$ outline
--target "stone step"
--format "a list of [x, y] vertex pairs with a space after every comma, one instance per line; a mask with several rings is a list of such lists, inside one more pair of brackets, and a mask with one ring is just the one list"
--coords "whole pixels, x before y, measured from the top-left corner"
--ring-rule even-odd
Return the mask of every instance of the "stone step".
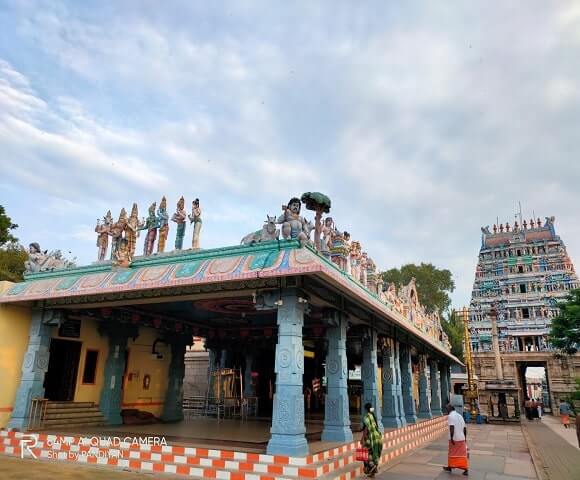
[[47, 409], [52, 408], [91, 408], [97, 406], [92, 402], [66, 402], [48, 401], [47, 404]]
[[51, 412], [46, 414], [45, 417], [46, 420], [52, 419], [73, 418], [88, 418], [97, 417], [104, 418], [102, 413], [98, 410], [79, 410], [70, 411], [66, 410], [61, 412]]
[[72, 421], [68, 421], [65, 419], [61, 419], [47, 420], [44, 425], [44, 429], [48, 429], [53, 430], [61, 428], [91, 427], [101, 426], [105, 426], [106, 422], [104, 419], [95, 417], [95, 420]]

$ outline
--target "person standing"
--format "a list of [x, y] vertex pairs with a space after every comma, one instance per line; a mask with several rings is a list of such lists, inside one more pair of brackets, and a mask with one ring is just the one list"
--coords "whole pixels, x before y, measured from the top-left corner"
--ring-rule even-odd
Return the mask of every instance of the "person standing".
[[466, 439], [467, 435], [466, 426], [463, 417], [456, 412], [454, 406], [450, 404], [448, 406], [447, 404], [449, 432], [448, 461], [448, 466], [442, 469], [450, 473], [454, 467], [455, 468], [463, 470], [463, 476], [469, 476], [468, 463], [468, 459]]
[[365, 406], [366, 413], [363, 419], [363, 431], [361, 439], [361, 443], [368, 449], [368, 461], [364, 463], [364, 473], [372, 478], [377, 473], [382, 449], [382, 435], [378, 428], [377, 420], [375, 416], [374, 409], [370, 403], [366, 403]]
[[570, 406], [564, 399], [560, 399], [559, 411], [560, 411], [561, 422], [564, 426], [565, 428], [569, 428], [570, 418], [569, 420], [570, 410]]

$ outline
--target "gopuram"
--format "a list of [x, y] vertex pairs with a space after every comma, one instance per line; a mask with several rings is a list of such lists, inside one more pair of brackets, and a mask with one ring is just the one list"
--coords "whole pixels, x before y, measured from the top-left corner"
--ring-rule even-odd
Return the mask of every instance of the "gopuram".
[[574, 392], [574, 377], [580, 373], [580, 356], [556, 357], [548, 339], [551, 319], [559, 314], [557, 304], [571, 290], [580, 287], [572, 262], [560, 237], [556, 234], [553, 217], [546, 217], [544, 222], [539, 219], [521, 220], [512, 226], [508, 223], [482, 228], [482, 238], [469, 312], [469, 325], [475, 372], [479, 380], [479, 403], [482, 413], [499, 418], [503, 409], [511, 419], [518, 416], [528, 391], [526, 367], [545, 367], [547, 388], [542, 399], [546, 412], [557, 406], [560, 398]]
[[[146, 219], [139, 219], [136, 203], [128, 217], [124, 208], [116, 221], [109, 211], [94, 229], [98, 239], [97, 261], [87, 266], [62, 265], [62, 269], [28, 272], [23, 283], [0, 283], [0, 321], [12, 348], [13, 364], [0, 379], [1, 401], [11, 406], [9, 413], [0, 413], [0, 426], [23, 430], [79, 433], [128, 432], [136, 412], [148, 412], [152, 423], [146, 431], [154, 436], [178, 427], [181, 442], [186, 435], [192, 444], [212, 438], [221, 445], [239, 448], [255, 441], [254, 449], [275, 457], [237, 452], [235, 458], [267, 463], [263, 471], [279, 473], [293, 467], [291, 477], [316, 476], [320, 462], [335, 462], [329, 468], [361, 468], [352, 460], [362, 407], [369, 401], [374, 407], [381, 430], [385, 432], [385, 458], [389, 459], [447, 430], [441, 406], [449, 400], [450, 366], [456, 362], [438, 316], [426, 313], [418, 301], [414, 280], [398, 291], [394, 285], [385, 285], [373, 259], [348, 232], [339, 230], [330, 214], [330, 198], [312, 191], [285, 203], [279, 215], [266, 215], [262, 228], [242, 236], [241, 245], [204, 249], [201, 242], [202, 212], [197, 198], [188, 213], [184, 196], [178, 199], [175, 213], [169, 212], [166, 198], [149, 206]], [[209, 353], [208, 392], [194, 404], [183, 398], [184, 356], [195, 337]], [[213, 466], [208, 449], [174, 447], [185, 460]], [[167, 461], [163, 471], [194, 476], [221, 475], [218, 465], [209, 473], [188, 464], [186, 469]], [[332, 442], [334, 450], [312, 457], [315, 443]], [[296, 465], [313, 465], [311, 473], [295, 473]], [[191, 249], [185, 249], [188, 222], [192, 227]], [[244, 420], [232, 432], [216, 427]], [[216, 429], [200, 423], [199, 416], [215, 422]], [[158, 470], [150, 452], [147, 468]], [[306, 219], [306, 210], [314, 212], [314, 220]]]

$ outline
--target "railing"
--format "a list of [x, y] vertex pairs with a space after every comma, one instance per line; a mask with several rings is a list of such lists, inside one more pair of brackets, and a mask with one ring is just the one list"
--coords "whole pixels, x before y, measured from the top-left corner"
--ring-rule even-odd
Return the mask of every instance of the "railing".
[[30, 430], [43, 428], [45, 420], [47, 407], [49, 399], [44, 398], [32, 398], [30, 406], [28, 424], [27, 430]]

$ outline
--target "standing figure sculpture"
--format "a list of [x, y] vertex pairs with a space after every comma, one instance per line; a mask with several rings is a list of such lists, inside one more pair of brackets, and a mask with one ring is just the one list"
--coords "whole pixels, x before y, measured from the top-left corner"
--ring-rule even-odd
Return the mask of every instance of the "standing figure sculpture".
[[333, 241], [335, 234], [335, 230], [334, 223], [332, 217], [326, 217], [323, 224], [321, 231], [322, 236], [320, 242], [319, 250], [322, 254], [329, 255], [333, 245]]
[[167, 204], [165, 196], [161, 200], [157, 214], [157, 221], [159, 229], [159, 235], [158, 246], [157, 253], [163, 253], [165, 248], [165, 244], [168, 237], [169, 227], [169, 217], [166, 206]]
[[126, 212], [123, 207], [119, 215], [119, 219], [112, 225], [109, 233], [112, 237], [111, 260], [115, 260], [115, 254], [119, 247], [121, 239], [123, 238], [123, 234], [127, 223], [127, 217]]
[[153, 253], [154, 243], [156, 239], [157, 233], [157, 217], [155, 213], [156, 205], [155, 201], [149, 208], [148, 212], [148, 216], [145, 222], [145, 229], [147, 229], [147, 233], [145, 238], [144, 249], [144, 255], [147, 256], [151, 255]]
[[132, 259], [133, 255], [134, 256], [136, 248], [136, 243], [139, 232], [144, 226], [144, 221], [139, 221], [138, 214], [138, 208], [135, 202], [132, 207], [132, 210], [126, 225], [125, 228], [125, 239], [127, 242], [127, 249]]
[[284, 239], [298, 239], [303, 247], [308, 240], [308, 236], [304, 233], [304, 219], [300, 216], [301, 204], [301, 200], [295, 197], [290, 199], [287, 206], [282, 205], [283, 214], [278, 218], [277, 223], [282, 225], [282, 235]]
[[200, 233], [202, 225], [201, 212], [200, 206], [198, 197], [192, 203], [192, 213], [188, 217], [190, 221], [194, 226], [192, 241], [192, 250], [200, 250]]
[[185, 203], [183, 195], [179, 200], [177, 204], [176, 211], [173, 215], [171, 219], [173, 222], [177, 223], [177, 227], [175, 243], [175, 250], [182, 250], [183, 246], [183, 241], [186, 227], [187, 213], [185, 209]]
[[95, 231], [98, 235], [97, 241], [98, 253], [98, 261], [104, 261], [106, 254], [108, 249], [109, 235], [113, 221], [110, 209], [103, 218], [103, 222], [102, 224], [98, 218], [97, 223]]

